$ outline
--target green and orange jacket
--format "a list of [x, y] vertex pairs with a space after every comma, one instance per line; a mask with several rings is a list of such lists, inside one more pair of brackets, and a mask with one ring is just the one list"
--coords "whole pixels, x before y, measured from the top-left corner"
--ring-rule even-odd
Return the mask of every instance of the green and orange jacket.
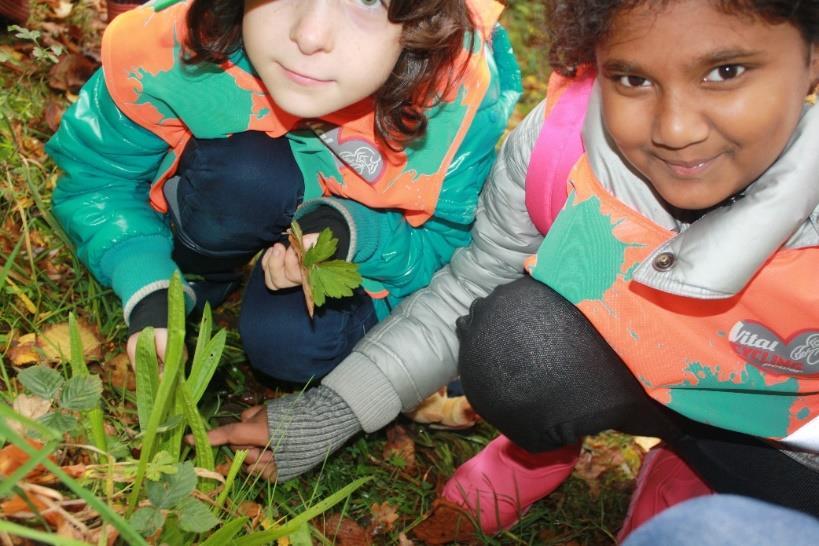
[[474, 218], [478, 194], [495, 158], [495, 145], [520, 94], [520, 74], [504, 31], [495, 24], [500, 11], [493, 0], [470, 0], [470, 5], [479, 26], [466, 70], [459, 86], [440, 104], [430, 109], [427, 137], [399, 152], [384, 149], [373, 136], [373, 110], [366, 101], [318, 120], [300, 120], [281, 111], [270, 98], [241, 48], [224, 65], [191, 67], [181, 62], [187, 2], [159, 10], [151, 3], [118, 17], [104, 33], [102, 49], [102, 68], [86, 83], [46, 149], [63, 171], [53, 195], [53, 211], [75, 245], [79, 257], [103, 285], [110, 286], [122, 300], [126, 322], [135, 305], [148, 294], [166, 287], [177, 266], [171, 259], [172, 243], [161, 186], [172, 174], [189, 138], [223, 138], [249, 129], [288, 139], [305, 181], [305, 203], [299, 214], [318, 203], [335, 207], [346, 219], [350, 229], [349, 259], [359, 265], [367, 290], [377, 298], [376, 310], [381, 318], [403, 297], [426, 285], [434, 272], [447, 262], [455, 249], [469, 243], [469, 227]]

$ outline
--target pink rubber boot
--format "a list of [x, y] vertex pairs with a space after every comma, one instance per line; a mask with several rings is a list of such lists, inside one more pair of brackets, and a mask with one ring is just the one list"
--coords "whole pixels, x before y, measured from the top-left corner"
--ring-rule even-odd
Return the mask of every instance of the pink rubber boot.
[[573, 445], [542, 453], [533, 454], [517, 446], [506, 437], [501, 435], [488, 444], [483, 450], [459, 467], [443, 489], [442, 496], [447, 500], [466, 507], [476, 516], [484, 533], [490, 535], [514, 525], [533, 503], [555, 490], [572, 472], [578, 457], [580, 445]]
[[709, 486], [680, 458], [673, 451], [661, 445], [649, 451], [644, 460], [637, 478], [636, 488], [633, 494], [623, 526], [617, 536], [617, 543], [622, 542], [633, 531], [648, 520], [668, 508], [688, 499], [713, 493]]

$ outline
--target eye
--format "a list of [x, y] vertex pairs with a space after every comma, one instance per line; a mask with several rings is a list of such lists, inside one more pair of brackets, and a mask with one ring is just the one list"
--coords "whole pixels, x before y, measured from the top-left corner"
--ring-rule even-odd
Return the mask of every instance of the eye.
[[704, 79], [704, 81], [713, 82], [721, 82], [737, 78], [746, 71], [746, 67], [738, 64], [726, 64], [718, 67], [709, 72]]
[[359, 0], [361, 4], [362, 4], [367, 7], [374, 7], [378, 6], [382, 4], [382, 0]]
[[631, 75], [624, 75], [615, 77], [615, 82], [624, 87], [631, 88], [650, 87], [652, 83], [648, 79], [637, 76]]

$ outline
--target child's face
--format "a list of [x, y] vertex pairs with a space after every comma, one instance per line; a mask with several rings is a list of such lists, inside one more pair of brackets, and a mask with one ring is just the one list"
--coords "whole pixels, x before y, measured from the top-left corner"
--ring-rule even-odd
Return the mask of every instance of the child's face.
[[819, 75], [819, 48], [807, 45], [796, 27], [790, 24], [772, 25], [760, 19], [726, 14], [714, 8], [709, 0], [679, 0], [662, 7], [640, 6], [618, 14], [613, 20], [611, 34], [597, 46], [596, 54], [601, 83], [605, 126], [622, 155], [651, 183], [660, 196], [673, 206], [691, 210], [709, 208], [740, 191], [762, 174], [782, 152], [798, 122], [806, 94]]
[[386, 7], [378, 0], [245, 0], [243, 27], [244, 46], [249, 58], [276, 104], [291, 114], [305, 118], [319, 117], [342, 109], [372, 95], [386, 82], [402, 51], [400, 41], [402, 26], [388, 22]]

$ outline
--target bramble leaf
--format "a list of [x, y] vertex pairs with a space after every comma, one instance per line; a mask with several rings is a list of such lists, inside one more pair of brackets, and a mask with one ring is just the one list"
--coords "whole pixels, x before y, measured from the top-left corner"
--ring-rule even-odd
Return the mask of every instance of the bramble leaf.
[[86, 376], [75, 376], [68, 380], [62, 390], [61, 395], [60, 403], [63, 408], [80, 411], [90, 410], [97, 406], [101, 396], [102, 390], [102, 384], [98, 375], [88, 375]]
[[205, 504], [198, 500], [191, 497], [187, 497], [177, 506], [177, 515], [180, 527], [184, 530], [189, 532], [200, 533], [206, 532], [218, 524], [219, 520], [208, 508]]
[[146, 537], [152, 535], [165, 524], [165, 515], [155, 507], [150, 506], [140, 508], [134, 512], [128, 521], [139, 534]]
[[57, 411], [45, 415], [38, 420], [48, 427], [61, 433], [70, 433], [77, 429], [79, 423], [77, 419], [71, 415], [66, 414], [59, 411]]
[[196, 486], [197, 478], [193, 464], [190, 460], [178, 465], [178, 471], [174, 474], [162, 474], [158, 481], [147, 481], [146, 486], [147, 496], [153, 505], [159, 508], [169, 509], [174, 507], [193, 492]]
[[18, 373], [17, 377], [22, 385], [31, 393], [41, 398], [48, 400], [52, 400], [65, 381], [61, 374], [55, 370], [44, 365], [36, 365], [23, 370]]

